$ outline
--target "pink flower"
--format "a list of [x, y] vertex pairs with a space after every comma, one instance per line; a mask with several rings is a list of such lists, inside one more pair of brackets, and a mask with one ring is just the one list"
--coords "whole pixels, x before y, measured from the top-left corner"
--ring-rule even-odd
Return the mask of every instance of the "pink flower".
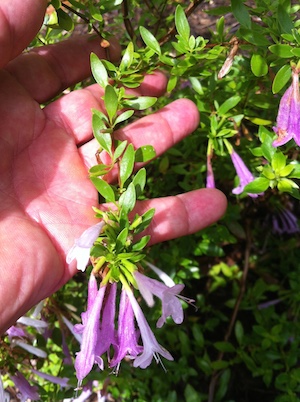
[[[230, 154], [231, 158], [240, 182], [238, 186], [232, 190], [233, 195], [234, 194], [241, 194], [244, 190], [244, 188], [246, 185], [254, 180], [254, 177], [241, 158], [237, 153], [237, 152], [233, 150]], [[257, 196], [261, 194], [253, 194], [249, 193], [248, 195], [253, 198], [259, 197]]]
[[124, 357], [134, 358], [143, 351], [143, 346], [138, 345], [138, 341], [139, 333], [135, 328], [134, 317], [132, 306], [126, 292], [123, 288], [121, 295], [119, 310], [118, 325], [118, 330], [116, 352], [110, 364], [111, 367], [118, 366]]
[[12, 376], [11, 378], [15, 385], [19, 390], [19, 392], [18, 396], [21, 401], [21, 402], [25, 402], [28, 400], [26, 399], [31, 399], [33, 401], [40, 400], [40, 398], [38, 392], [37, 393], [38, 388], [35, 386], [30, 385], [28, 381], [26, 379], [20, 372], [16, 372], [15, 376]]
[[183, 289], [185, 285], [176, 285], [169, 287], [162, 283], [154, 279], [149, 278], [146, 276], [136, 271], [134, 275], [137, 282], [140, 292], [147, 303], [150, 307], [154, 305], [153, 295], [161, 299], [162, 303], [162, 315], [157, 322], [157, 327], [161, 328], [165, 322], [167, 317], [171, 316], [176, 324], [181, 324], [183, 321], [183, 309], [180, 300], [178, 299], [178, 295]]
[[292, 84], [286, 91], [282, 97], [279, 107], [277, 119], [277, 127], [273, 127], [273, 129], [278, 136], [278, 138], [273, 142], [273, 146], [275, 147], [283, 145], [293, 138], [298, 146], [300, 146], [300, 105], [299, 82], [299, 74], [297, 69], [292, 69]]
[[128, 288], [126, 291], [132, 307], [141, 335], [143, 346], [143, 350], [142, 354], [136, 357], [133, 363], [134, 367], [139, 367], [143, 369], [149, 366], [154, 356], [157, 363], [160, 362], [159, 354], [166, 358], [168, 360], [174, 360], [170, 353], [159, 344], [156, 339], [148, 324], [140, 307], [131, 290]]
[[75, 239], [75, 243], [68, 253], [65, 261], [69, 264], [75, 259], [77, 260], [77, 269], [81, 271], [85, 271], [86, 267], [88, 264], [90, 257], [90, 251], [94, 243], [98, 237], [104, 225], [103, 220], [84, 231], [80, 237], [81, 238]]

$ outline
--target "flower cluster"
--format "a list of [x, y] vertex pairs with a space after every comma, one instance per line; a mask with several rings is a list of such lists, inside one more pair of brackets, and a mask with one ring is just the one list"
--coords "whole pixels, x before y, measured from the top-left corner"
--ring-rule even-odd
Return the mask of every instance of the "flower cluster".
[[[99, 287], [95, 274], [91, 272], [88, 287], [87, 310], [81, 314], [82, 324], [75, 325], [74, 332], [81, 335], [81, 347], [76, 357], [75, 364], [76, 374], [80, 385], [96, 363], [100, 369], [104, 369], [103, 355], [107, 356], [108, 366], [118, 372], [121, 361], [125, 358], [132, 360], [134, 367], [145, 368], [149, 366], [153, 358], [160, 363], [160, 355], [169, 360], [173, 360], [171, 354], [158, 343], [134, 295], [133, 286], [138, 288], [143, 298], [150, 307], [154, 305], [154, 295], [162, 301], [162, 314], [157, 323], [157, 327], [161, 328], [170, 315], [177, 325], [183, 322], [183, 311], [179, 294], [183, 289], [185, 285], [177, 285], [165, 274], [152, 264], [147, 263], [167, 284], [143, 275], [139, 266], [132, 272], [132, 283], [126, 279], [123, 274], [119, 274], [119, 281], [122, 285], [119, 306], [116, 304], [118, 283], [112, 279], [108, 281], [102, 280]], [[98, 236], [102, 226], [98, 224], [86, 230], [76, 242], [67, 257], [68, 263], [77, 258], [78, 269], [82, 269], [82, 256], [87, 255], [86, 251], [91, 248]], [[88, 261], [84, 260], [87, 266]]]

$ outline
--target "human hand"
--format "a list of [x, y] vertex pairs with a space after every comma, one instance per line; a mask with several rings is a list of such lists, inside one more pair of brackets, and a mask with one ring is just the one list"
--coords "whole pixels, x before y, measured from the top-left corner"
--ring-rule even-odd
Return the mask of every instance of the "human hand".
[[[48, 101], [65, 88], [89, 75], [89, 54], [93, 51], [103, 58], [105, 54], [99, 45], [99, 40], [81, 37], [47, 47], [42, 47], [16, 57], [28, 44], [41, 26], [47, 4], [46, 0], [32, 4], [31, 0], [2, 0], [0, 6], [0, 47], [2, 51], [0, 66], [0, 111], [1, 126], [0, 141], [0, 212], [1, 262], [0, 303], [2, 307], [0, 314], [0, 331], [5, 331], [20, 316], [42, 299], [59, 289], [76, 271], [76, 264], [66, 265], [66, 255], [74, 242], [86, 228], [96, 223], [92, 209], [97, 203], [97, 193], [88, 177], [88, 168], [95, 163], [95, 152], [98, 146], [93, 139], [91, 123], [91, 108], [102, 109], [102, 92], [98, 85], [72, 92], [41, 109], [39, 103]], [[151, 236], [151, 244], [192, 233], [204, 228], [221, 217], [226, 207], [225, 195], [214, 189], [203, 189], [180, 195], [141, 202], [137, 207], [139, 214], [150, 208], [156, 208], [156, 213], [148, 232]], [[154, 145], [158, 155], [193, 131], [198, 125], [198, 111], [192, 102], [183, 99], [174, 102], [152, 116], [148, 116], [120, 130], [118, 134], [122, 139], [128, 139], [136, 147], [146, 144]], [[158, 96], [164, 92], [166, 81], [162, 74], [146, 77], [138, 94]], [[111, 43], [110, 55], [113, 60], [119, 56], [118, 45]]]

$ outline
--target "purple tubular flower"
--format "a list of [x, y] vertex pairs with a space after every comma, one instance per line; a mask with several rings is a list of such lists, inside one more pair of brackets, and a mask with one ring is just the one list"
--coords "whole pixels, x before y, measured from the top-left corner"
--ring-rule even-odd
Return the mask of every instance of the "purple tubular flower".
[[[109, 292], [105, 302], [102, 314], [101, 320], [100, 331], [98, 341], [95, 350], [96, 356], [99, 357], [104, 353], [109, 351], [110, 346], [116, 344], [115, 331], [114, 323], [115, 313], [115, 305], [117, 284], [113, 282], [113, 284], [105, 286], [107, 287], [106, 293]], [[102, 358], [101, 361], [102, 364]]]
[[150, 307], [154, 305], [153, 296], [154, 295], [162, 300], [162, 315], [157, 322], [157, 327], [161, 328], [165, 322], [167, 317], [171, 316], [176, 324], [181, 324], [183, 320], [183, 309], [180, 301], [178, 298], [179, 293], [184, 289], [184, 285], [176, 285], [169, 287], [158, 281], [154, 279], [149, 278], [136, 271], [134, 275], [140, 292], [147, 303]]
[[143, 369], [147, 367], [151, 364], [153, 357], [155, 358], [156, 362], [160, 362], [160, 357], [157, 355], [160, 354], [168, 360], [173, 360], [173, 358], [169, 352], [160, 345], [157, 341], [146, 320], [140, 307], [131, 290], [128, 288], [126, 291], [132, 307], [138, 326], [139, 327], [143, 345], [143, 350], [142, 354], [136, 357], [133, 363], [134, 367], [139, 367]]
[[40, 397], [37, 391], [39, 389], [35, 386], [31, 386], [27, 380], [25, 378], [20, 372], [16, 372], [15, 376], [11, 376], [11, 378], [15, 385], [19, 390], [19, 394], [18, 396], [21, 401], [21, 402], [25, 402], [28, 400], [26, 399], [31, 399], [33, 401], [40, 400]]
[[137, 344], [139, 333], [135, 328], [134, 317], [132, 306], [126, 292], [123, 288], [121, 295], [119, 311], [118, 323], [118, 327], [117, 342], [116, 351], [114, 356], [110, 363], [110, 367], [114, 367], [119, 365], [122, 359], [126, 356], [130, 358], [134, 358], [143, 351], [143, 347]]
[[94, 300], [90, 304], [87, 311], [82, 316], [83, 323], [80, 329], [82, 330], [82, 337], [81, 350], [77, 355], [75, 361], [75, 365], [76, 375], [80, 383], [85, 378], [91, 370], [96, 360], [96, 346], [99, 339], [100, 331], [99, 321], [100, 313], [105, 292], [107, 286], [102, 286], [98, 291]]
[[214, 175], [212, 167], [211, 160], [212, 155], [210, 154], [208, 155], [207, 156], [207, 171], [206, 184], [206, 188], [215, 188], [215, 184]]
[[37, 370], [34, 370], [33, 368], [32, 372], [42, 378], [52, 383], [60, 385], [63, 388], [68, 386], [68, 382], [70, 380], [66, 377], [62, 378], [63, 377], [58, 377], [47, 374]]
[[73, 246], [69, 251], [66, 258], [66, 261], [69, 265], [75, 258], [77, 261], [77, 269], [83, 271], [84, 271], [89, 261], [90, 257], [90, 250], [98, 237], [104, 225], [103, 220], [84, 231], [80, 237], [80, 238], [75, 240], [75, 244]]
[[298, 146], [300, 146], [300, 104], [299, 81], [299, 74], [297, 69], [293, 69], [292, 74], [292, 82], [291, 86], [287, 89], [281, 99], [278, 112], [277, 119], [277, 126], [273, 128], [274, 132], [278, 135], [278, 138], [271, 144], [275, 147], [283, 145], [293, 138]]
[[11, 326], [6, 332], [8, 336], [10, 341], [11, 341], [13, 337], [25, 337], [23, 338], [29, 337], [28, 333], [23, 330], [25, 329], [15, 326]]
[[[237, 174], [239, 178], [240, 184], [235, 188], [232, 191], [233, 194], [241, 194], [244, 190], [244, 188], [246, 185], [254, 180], [254, 177], [241, 158], [237, 153], [237, 152], [233, 150], [230, 154], [232, 162], [235, 168]], [[258, 194], [251, 194], [249, 193], [248, 195], [253, 198], [257, 198]]]
[[298, 224], [298, 220], [296, 216], [290, 211], [287, 209], [282, 209], [277, 215], [273, 215], [272, 218], [273, 228], [273, 232], [279, 234], [285, 234], [283, 233], [291, 234], [298, 233], [300, 230]]

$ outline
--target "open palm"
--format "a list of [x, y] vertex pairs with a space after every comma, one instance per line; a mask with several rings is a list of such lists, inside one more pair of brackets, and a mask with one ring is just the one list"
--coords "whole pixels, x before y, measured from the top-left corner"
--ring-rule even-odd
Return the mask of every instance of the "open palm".
[[[83, 90], [75, 91], [41, 108], [40, 103], [49, 101], [56, 93], [89, 75], [89, 53], [94, 50], [101, 57], [106, 57], [97, 40], [81, 37], [47, 47], [39, 48], [15, 58], [29, 42], [40, 27], [47, 1], [29, 7], [30, 0], [3, 0], [0, 6], [0, 26], [5, 34], [0, 35], [0, 47], [6, 51], [1, 61], [3, 68], [0, 72], [0, 213], [1, 260], [0, 303], [7, 308], [0, 311], [0, 330], [4, 330], [36, 303], [62, 286], [76, 272], [76, 267], [66, 265], [65, 256], [75, 240], [86, 228], [95, 223], [91, 206], [97, 205], [97, 194], [88, 177], [88, 166], [96, 163], [95, 154], [98, 145], [92, 139], [91, 108], [101, 108], [101, 88], [94, 85]], [[224, 212], [226, 205], [225, 197], [216, 190], [206, 189], [178, 196], [149, 201], [139, 204], [140, 211], [153, 206], [157, 212], [152, 225], [149, 229], [153, 243], [195, 232], [218, 219]], [[154, 115], [143, 118], [118, 132], [120, 137], [129, 139], [136, 147], [151, 143], [159, 154], [194, 130], [198, 123], [198, 113], [194, 105], [185, 99], [175, 102]], [[164, 91], [165, 79], [160, 73], [146, 78], [140, 90], [140, 94], [159, 95]], [[118, 57], [118, 46], [113, 44], [109, 52], [112, 59]], [[22, 15], [27, 24], [18, 24], [18, 10]], [[14, 14], [10, 6], [14, 2]], [[14, 34], [5, 36], [6, 31]]]

